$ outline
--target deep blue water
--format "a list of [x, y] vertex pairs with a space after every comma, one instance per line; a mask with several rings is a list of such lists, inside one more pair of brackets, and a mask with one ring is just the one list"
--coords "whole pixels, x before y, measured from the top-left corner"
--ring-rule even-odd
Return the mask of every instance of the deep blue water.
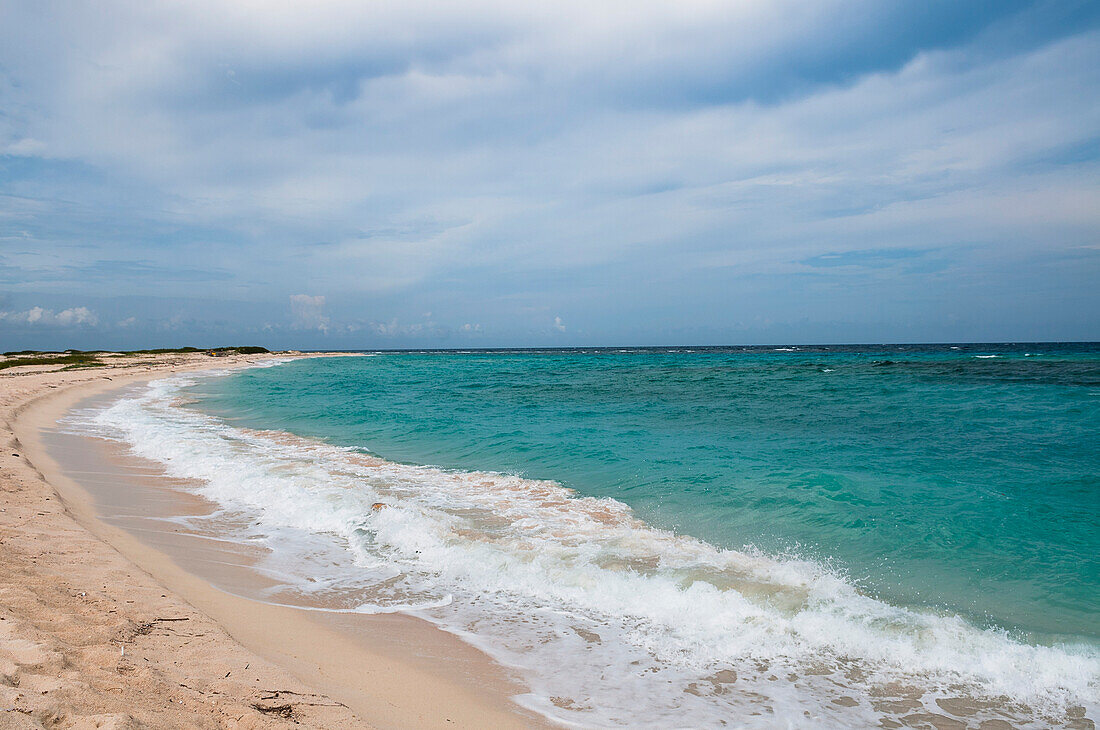
[[489, 470], [558, 481], [584, 495], [615, 497], [652, 524], [732, 548], [751, 545], [766, 552], [810, 557], [843, 572], [867, 592], [892, 604], [957, 612], [981, 626], [1003, 627], [1026, 642], [1100, 641], [1100, 344], [1027, 344], [1011, 345], [590, 349], [452, 352], [381, 352], [369, 357], [302, 360], [203, 382], [193, 390], [201, 409], [249, 428], [280, 430], [361, 448], [393, 461], [468, 470]]

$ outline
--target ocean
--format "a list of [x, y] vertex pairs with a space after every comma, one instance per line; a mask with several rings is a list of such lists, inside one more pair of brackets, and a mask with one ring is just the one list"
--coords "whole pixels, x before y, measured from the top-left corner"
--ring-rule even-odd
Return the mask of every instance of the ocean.
[[1086, 727], [1100, 704], [1100, 344], [1036, 344], [823, 346], [370, 352], [357, 357], [302, 359], [247, 370], [168, 377], [82, 417], [83, 424], [198, 484], [196, 490], [248, 524], [236, 538], [268, 545], [267, 573], [279, 579], [268, 600], [320, 610], [412, 613], [464, 638], [522, 676], [531, 690], [516, 701], [563, 724], [585, 727], [848, 727], [940, 722]]

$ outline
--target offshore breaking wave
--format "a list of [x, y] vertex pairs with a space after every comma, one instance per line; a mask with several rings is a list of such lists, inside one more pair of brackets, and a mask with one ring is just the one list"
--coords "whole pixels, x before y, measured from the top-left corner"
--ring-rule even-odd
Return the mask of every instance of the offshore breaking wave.
[[844, 576], [814, 561], [724, 549], [650, 526], [615, 499], [582, 497], [556, 483], [487, 472], [463, 472], [389, 462], [359, 451], [285, 433], [242, 429], [185, 407], [180, 392], [195, 380], [175, 375], [79, 418], [81, 427], [126, 443], [136, 455], [162, 463], [170, 475], [192, 480], [201, 496], [253, 519], [255, 531], [278, 543], [279, 562], [268, 566], [285, 584], [283, 596], [312, 597], [333, 610], [412, 612], [456, 633], [523, 674], [532, 690], [518, 701], [558, 721], [585, 726], [852, 726], [933, 713], [1040, 726], [1096, 711], [1100, 681], [1100, 657], [1091, 646], [1033, 646], [996, 630], [978, 628], [957, 616], [897, 607], [864, 594]]

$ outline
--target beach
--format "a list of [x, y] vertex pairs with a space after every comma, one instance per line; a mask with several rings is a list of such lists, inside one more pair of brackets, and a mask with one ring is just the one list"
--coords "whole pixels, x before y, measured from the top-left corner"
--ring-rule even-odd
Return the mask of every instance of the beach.
[[83, 399], [171, 373], [255, 365], [274, 356], [238, 355], [215, 359], [196, 353], [115, 358], [108, 367], [66, 370], [44, 365], [3, 370], [0, 386], [5, 444], [0, 474], [0, 727], [128, 728], [133, 727], [244, 728], [298, 725], [308, 727], [521, 727], [541, 724], [507, 701], [516, 688], [504, 673], [476, 650], [421, 621], [401, 616], [359, 616], [352, 630], [323, 623], [306, 611], [262, 603], [227, 593], [180, 567], [179, 561], [99, 518], [87, 491], [62, 468], [43, 445], [42, 437], [65, 411]]
[[159, 2], [60, 3], [0, 1], [0, 582], [0, 728], [574, 728], [580, 730], [1096, 730], [1100, 713], [1100, 2], [647, 2], [643, 3]]
[[[1094, 638], [1091, 504], [1082, 498], [1095, 431], [1087, 388], [1097, 374], [1095, 346], [1070, 345], [664, 348], [232, 355], [102, 356], [94, 369], [10, 368], [0, 376], [10, 446], [2, 456], [4, 577], [3, 721], [71, 726], [244, 727], [291, 723], [319, 727], [787, 727], [1092, 728], [1098, 663]], [[1030, 519], [1037, 509], [1058, 512], [1058, 523]]]

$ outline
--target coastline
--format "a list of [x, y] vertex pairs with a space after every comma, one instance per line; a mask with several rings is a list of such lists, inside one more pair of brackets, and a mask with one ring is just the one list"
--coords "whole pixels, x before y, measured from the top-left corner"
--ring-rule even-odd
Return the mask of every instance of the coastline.
[[[378, 399], [384, 363], [375, 360], [299, 363], [294, 367], [261, 369], [218, 387], [180, 378], [144, 386], [141, 382], [192, 369], [214, 374], [269, 358], [222, 360], [167, 358], [154, 369], [117, 368], [0, 377], [0, 405], [20, 436], [15, 459], [0, 452], [0, 484], [8, 461], [32, 464], [44, 490], [7, 526], [9, 501], [0, 506], [0, 608], [0, 678], [0, 727], [237, 727], [303, 724], [309, 727], [415, 727], [576, 725], [719, 726], [733, 718], [749, 727], [885, 726], [1090, 727], [1096, 662], [1087, 646], [1030, 644], [973, 626], [956, 616], [917, 611], [883, 602], [816, 566], [721, 549], [644, 524], [619, 502], [575, 498], [559, 485], [507, 474], [455, 471], [388, 461], [338, 444], [356, 420], [340, 420], [314, 438], [296, 435], [295, 421], [251, 417], [273, 391], [284, 413], [309, 417], [319, 406], [294, 399], [295, 387], [314, 388], [333, 370], [348, 376], [319, 407], [336, 412], [350, 395]], [[414, 575], [437, 549], [429, 540], [402, 542], [440, 533], [443, 558], [475, 557], [471, 581], [441, 582], [447, 601], [413, 601], [424, 613], [368, 615], [396, 593], [374, 593], [370, 544], [349, 563], [362, 534], [396, 547], [398, 575]], [[697, 671], [632, 650], [633, 610], [674, 605], [676, 615], [653, 613], [658, 640], [722, 617], [702, 652], [737, 634], [737, 626], [760, 632], [774, 664], [719, 660]], [[532, 543], [556, 573], [539, 585], [557, 591], [578, 575], [594, 614], [555, 610], [577, 594], [531, 592], [532, 602], [496, 601], [497, 555], [520, 566], [506, 577], [523, 579]], [[50, 522], [57, 494], [69, 515], [105, 542], [74, 547], [65, 530], [79, 531], [74, 522]], [[573, 561], [577, 535], [585, 546], [610, 538], [611, 563]], [[746, 595], [797, 601], [791, 614], [724, 602]], [[687, 592], [675, 585], [678, 566], [688, 566], [695, 581]], [[192, 397], [211, 398], [213, 416], [185, 407]], [[528, 519], [555, 528], [533, 543]], [[369, 424], [402, 407], [399, 401], [372, 412]], [[256, 667], [269, 668], [286, 681], [253, 678]], [[103, 575], [104, 549], [122, 568]], [[518, 517], [513, 532], [499, 529], [502, 514]], [[496, 554], [477, 547], [504, 532]], [[439, 401], [422, 393], [410, 407], [429, 407]], [[441, 503], [442, 530], [428, 522]], [[655, 554], [672, 570], [652, 567]], [[447, 539], [467, 540], [451, 552]], [[837, 657], [835, 641], [851, 648]], [[17, 477], [4, 490], [19, 493]], [[98, 652], [90, 662], [77, 649]]]
[[0, 461], [5, 503], [0, 514], [0, 543], [4, 548], [0, 633], [0, 717], [30, 728], [57, 722], [91, 722], [91, 727], [133, 727], [152, 720], [160, 727], [251, 727], [299, 724], [309, 727], [528, 727], [546, 724], [508, 699], [521, 690], [487, 656], [428, 623], [408, 616], [356, 616], [354, 626], [319, 620], [308, 611], [258, 602], [221, 591], [133, 535], [100, 519], [89, 494], [50, 454], [41, 435], [80, 400], [174, 372], [245, 366], [280, 356], [234, 356], [214, 362], [202, 355], [173, 355], [89, 370], [7, 373], [0, 379], [6, 435], [13, 450]]

